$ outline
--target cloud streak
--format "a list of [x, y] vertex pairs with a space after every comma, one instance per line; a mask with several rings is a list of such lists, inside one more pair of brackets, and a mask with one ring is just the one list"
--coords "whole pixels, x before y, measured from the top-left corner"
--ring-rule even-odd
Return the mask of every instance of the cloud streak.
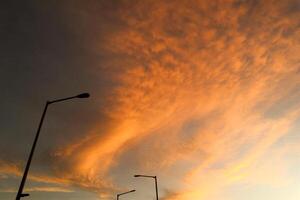
[[[266, 184], [274, 186], [286, 178], [286, 166], [279, 166], [272, 170], [270, 164], [263, 161], [280, 139], [289, 133], [299, 118], [299, 107], [300, 61], [298, 53], [300, 49], [299, 8], [297, 1], [222, 1], [137, 1], [133, 3], [124, 1], [109, 14], [118, 19], [119, 25], [109, 30], [98, 40], [102, 43], [89, 43], [91, 54], [100, 51], [112, 58], [105, 60], [101, 69], [109, 74], [115, 83], [107, 100], [107, 108], [99, 110], [107, 117], [106, 124], [99, 122], [81, 139], [55, 150], [52, 155], [57, 165], [53, 170], [57, 176], [62, 176], [58, 183], [74, 185], [106, 195], [126, 186], [117, 182], [117, 176], [126, 173], [133, 173], [131, 169], [157, 174], [166, 179], [173, 179], [172, 183], [163, 180], [161, 187], [169, 191], [164, 194], [164, 199], [171, 200], [216, 198], [224, 192], [226, 188], [235, 184], [248, 184], [253, 185]], [[19, 174], [14, 166], [0, 168], [7, 173]], [[272, 171], [283, 175], [277, 181], [273, 181]], [[256, 180], [265, 170], [271, 170]]]

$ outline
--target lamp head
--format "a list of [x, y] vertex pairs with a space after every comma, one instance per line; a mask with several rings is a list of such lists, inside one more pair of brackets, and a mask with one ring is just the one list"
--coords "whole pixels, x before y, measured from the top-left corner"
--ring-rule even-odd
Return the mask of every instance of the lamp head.
[[76, 96], [78, 98], [89, 98], [90, 96], [90, 94], [88, 93], [83, 93]]

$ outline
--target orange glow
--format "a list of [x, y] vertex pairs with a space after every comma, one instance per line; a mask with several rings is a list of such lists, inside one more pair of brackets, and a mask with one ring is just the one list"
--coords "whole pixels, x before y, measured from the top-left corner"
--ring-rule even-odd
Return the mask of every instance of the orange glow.
[[[117, 83], [108, 97], [106, 110], [101, 110], [109, 120], [109, 128], [103, 132], [101, 121], [93, 126], [84, 139], [80, 138], [75, 142], [62, 147], [54, 154], [59, 162], [65, 162], [72, 166], [65, 169], [57, 169], [57, 175], [65, 174], [62, 179], [57, 181], [66, 185], [74, 185], [106, 195], [125, 186], [115, 181], [117, 174], [132, 173], [131, 169], [137, 171], [156, 172], [167, 178], [171, 177], [177, 180], [170, 192], [163, 195], [165, 200], [218, 199], [227, 187], [240, 183], [277, 185], [284, 184], [286, 166], [273, 153], [283, 154], [288, 150], [275, 147], [277, 143], [292, 130], [300, 115], [299, 93], [300, 77], [299, 69], [300, 35], [298, 24], [300, 20], [300, 14], [282, 15], [288, 4], [283, 1], [263, 1], [253, 11], [249, 1], [204, 1], [200, 0], [176, 1], [139, 1], [133, 5], [126, 1], [127, 9], [118, 10], [116, 14], [122, 26], [111, 31], [102, 42], [90, 44], [92, 51], [105, 51], [114, 58], [106, 63], [104, 70], [113, 71], [112, 79]], [[280, 163], [272, 169], [271, 161], [265, 161], [271, 153], [272, 161]], [[2, 170], [18, 174], [13, 166]], [[287, 99], [294, 95], [297, 100], [289, 104]], [[168, 184], [164, 182], [161, 186], [167, 188]], [[272, 177], [273, 172], [279, 177]]]

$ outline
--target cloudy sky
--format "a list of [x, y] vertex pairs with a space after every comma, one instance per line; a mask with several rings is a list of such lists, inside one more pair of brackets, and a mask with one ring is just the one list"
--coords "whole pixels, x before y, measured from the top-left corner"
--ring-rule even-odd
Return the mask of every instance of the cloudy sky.
[[14, 199], [45, 102], [49, 100], [71, 96], [83, 92], [90, 92], [91, 99], [76, 99], [51, 105], [47, 114], [24, 191], [31, 194], [30, 199], [51, 200], [57, 199], [76, 200], [104, 200], [115, 199], [115, 194], [133, 189], [138, 191], [121, 198], [141, 200], [154, 199], [154, 183], [152, 179], [134, 178], [134, 174], [158, 175], [159, 197], [164, 200], [266, 200], [299, 200], [300, 194], [300, 0], [89, 0], [49, 1], [2, 1], [0, 8], [0, 85], [1, 89], [0, 120], [0, 199]]

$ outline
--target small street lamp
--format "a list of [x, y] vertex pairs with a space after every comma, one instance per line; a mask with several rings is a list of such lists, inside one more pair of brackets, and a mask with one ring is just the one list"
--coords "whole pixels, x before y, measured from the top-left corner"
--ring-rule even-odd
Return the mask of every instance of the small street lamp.
[[123, 195], [137, 191], [135, 190], [130, 190], [130, 191], [118, 194], [117, 195], [117, 200], [119, 200], [119, 198], [122, 194]]
[[30, 167], [31, 162], [34, 152], [38, 139], [43, 122], [48, 106], [51, 104], [68, 100], [76, 98], [87, 98], [90, 96], [89, 93], [83, 93], [78, 95], [60, 99], [53, 100], [51, 101], [47, 101], [45, 105], [43, 113], [40, 121], [36, 135], [30, 152], [29, 156], [24, 172], [20, 185], [18, 191], [16, 198], [16, 200], [20, 200], [22, 197], [26, 197], [30, 195], [26, 193], [23, 193], [23, 189], [26, 181], [28, 172]]
[[157, 176], [142, 175], [134, 175], [134, 177], [141, 177], [150, 178], [154, 178], [155, 182], [156, 197], [156, 200], [158, 200], [158, 187], [157, 180]]

